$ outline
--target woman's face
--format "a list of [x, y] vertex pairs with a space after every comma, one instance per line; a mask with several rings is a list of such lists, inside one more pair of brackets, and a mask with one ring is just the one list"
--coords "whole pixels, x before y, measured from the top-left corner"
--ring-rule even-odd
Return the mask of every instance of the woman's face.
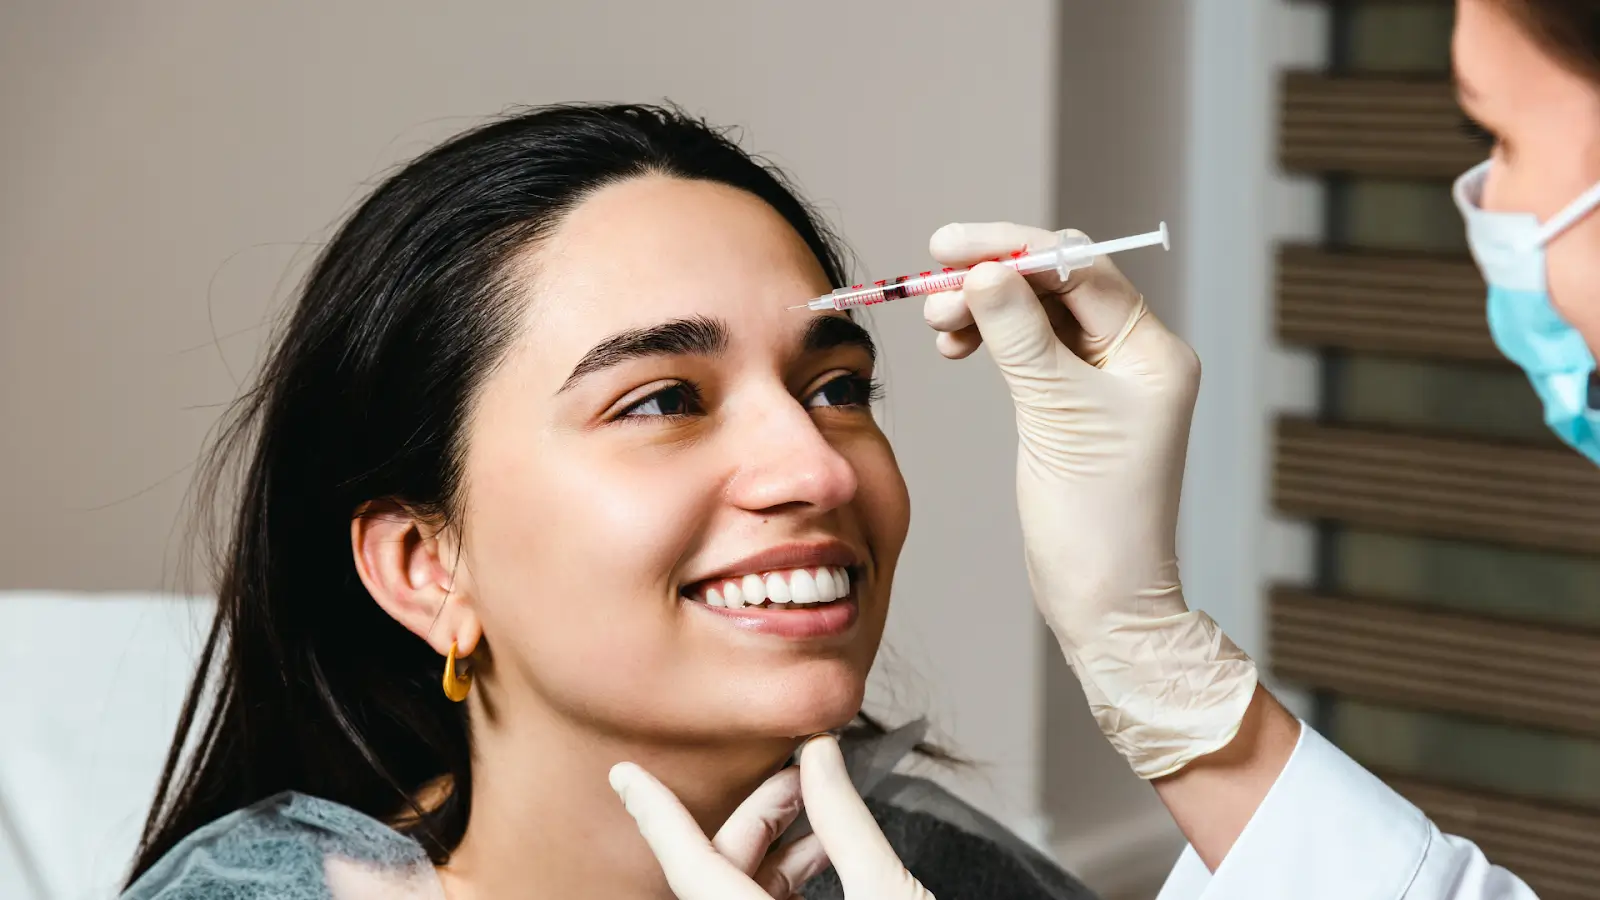
[[845, 316], [785, 309], [831, 289], [813, 254], [782, 217], [758, 198], [725, 185], [645, 176], [606, 187], [586, 200], [518, 268], [527, 307], [516, 343], [483, 388], [468, 427], [460, 589], [478, 615], [491, 651], [495, 702], [534, 706], [613, 736], [691, 742], [799, 736], [841, 726], [857, 712], [885, 622], [893, 573], [909, 524], [909, 497], [892, 451], [870, 412], [874, 354], [868, 334]]
[[[1590, 80], [1563, 67], [1526, 33], [1519, 21], [1505, 11], [1503, 0], [1459, 0], [1453, 48], [1458, 94], [1464, 111], [1494, 137], [1493, 161], [1481, 203], [1486, 210], [1534, 213], [1542, 222], [1555, 215], [1600, 180], [1600, 89]], [[1600, 215], [1591, 215], [1553, 241], [1547, 248], [1548, 281], [1554, 304], [1565, 319], [1582, 332], [1591, 348], [1600, 348]]]

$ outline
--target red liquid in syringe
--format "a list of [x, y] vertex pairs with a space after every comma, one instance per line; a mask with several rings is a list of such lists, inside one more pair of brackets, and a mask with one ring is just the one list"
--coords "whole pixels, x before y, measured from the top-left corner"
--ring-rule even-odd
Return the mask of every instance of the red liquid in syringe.
[[[842, 288], [808, 303], [805, 308], [843, 310], [871, 305], [914, 296], [923, 296], [935, 293], [960, 289], [970, 269], [947, 268], [937, 271], [931, 271]], [[1016, 267], [1016, 262], [1027, 257], [1026, 251], [1018, 251], [1010, 256], [989, 260]], [[1040, 271], [1054, 267], [1053, 254], [1051, 264], [1035, 271]]]
[[[1168, 229], [1163, 221], [1157, 231], [1093, 244], [1081, 235], [1062, 232], [1058, 235], [1059, 244], [1034, 250], [1025, 249], [993, 260], [1026, 276], [1052, 270], [1065, 280], [1071, 271], [1091, 265], [1095, 257], [1158, 244], [1170, 248]], [[911, 297], [961, 289], [971, 269], [945, 268], [939, 271], [928, 271], [839, 289], [790, 309], [845, 310]]]

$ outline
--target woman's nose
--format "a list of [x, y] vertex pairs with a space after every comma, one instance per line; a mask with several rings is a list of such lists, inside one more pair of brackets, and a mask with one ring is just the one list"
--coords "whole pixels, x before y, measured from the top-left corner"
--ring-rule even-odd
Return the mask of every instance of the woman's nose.
[[858, 486], [857, 472], [848, 459], [830, 442], [804, 407], [791, 399], [773, 412], [740, 429], [735, 451], [741, 458], [729, 490], [731, 503], [754, 512], [769, 512], [792, 506], [802, 506], [822, 512], [838, 508], [852, 501]]

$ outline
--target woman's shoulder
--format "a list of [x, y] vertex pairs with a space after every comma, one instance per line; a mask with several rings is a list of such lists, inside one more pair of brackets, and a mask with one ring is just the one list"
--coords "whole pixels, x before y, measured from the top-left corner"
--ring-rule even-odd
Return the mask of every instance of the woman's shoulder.
[[273, 796], [222, 817], [186, 836], [122, 894], [122, 900], [288, 900], [350, 900], [369, 897], [406, 897], [429, 898], [440, 896], [433, 868], [422, 848], [412, 839], [351, 808], [329, 800], [290, 792]]
[[[991, 818], [928, 779], [896, 774], [886, 778], [864, 799], [905, 866], [939, 900], [987, 900], [996, 896], [1022, 900], [1092, 900], [1094, 893], [1054, 862]], [[843, 896], [835, 874], [830, 870], [806, 886], [805, 897], [814, 900]]]

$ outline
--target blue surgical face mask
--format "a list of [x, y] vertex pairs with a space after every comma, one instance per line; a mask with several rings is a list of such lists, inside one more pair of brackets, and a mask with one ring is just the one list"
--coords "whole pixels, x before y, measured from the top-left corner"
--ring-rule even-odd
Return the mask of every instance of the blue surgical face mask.
[[[1590, 393], [1596, 370], [1596, 361], [1581, 335], [1556, 312], [1549, 293], [1545, 254], [1545, 245], [1600, 205], [1600, 184], [1595, 185], [1545, 224], [1532, 214], [1484, 211], [1481, 207], [1482, 190], [1491, 165], [1487, 161], [1462, 175], [1454, 186], [1454, 198], [1465, 219], [1470, 249], [1488, 285], [1488, 319], [1492, 335], [1500, 351], [1524, 370], [1543, 404], [1546, 423], [1560, 438], [1596, 463], [1600, 463], [1600, 410], [1592, 409]], [[1600, 404], [1600, 390], [1596, 390], [1592, 401]]]

